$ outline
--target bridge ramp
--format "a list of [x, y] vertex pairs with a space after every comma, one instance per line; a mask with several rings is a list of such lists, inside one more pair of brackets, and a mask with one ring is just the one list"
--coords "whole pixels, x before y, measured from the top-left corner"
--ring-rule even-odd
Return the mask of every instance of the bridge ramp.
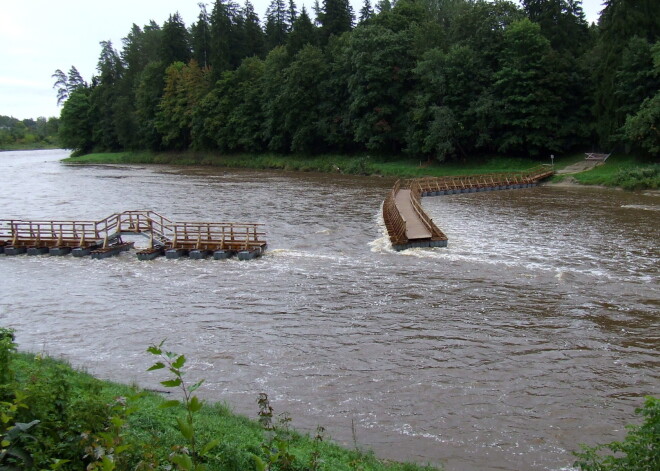
[[432, 237], [432, 233], [424, 223], [413, 206], [411, 197], [412, 197], [410, 189], [402, 189], [397, 192], [395, 199], [396, 207], [406, 223], [406, 236], [408, 240], [429, 239]]

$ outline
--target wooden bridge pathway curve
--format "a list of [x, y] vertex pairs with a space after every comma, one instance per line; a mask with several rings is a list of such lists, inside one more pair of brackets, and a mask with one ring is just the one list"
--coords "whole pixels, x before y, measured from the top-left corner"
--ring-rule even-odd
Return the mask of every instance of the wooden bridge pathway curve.
[[427, 177], [397, 182], [383, 203], [383, 218], [394, 250], [403, 250], [415, 247], [446, 247], [448, 238], [435, 224], [425, 212], [421, 204], [421, 197], [460, 193], [525, 188], [536, 185], [540, 181], [552, 175], [554, 171], [550, 165], [541, 165], [525, 171], [476, 175], [437, 177]]

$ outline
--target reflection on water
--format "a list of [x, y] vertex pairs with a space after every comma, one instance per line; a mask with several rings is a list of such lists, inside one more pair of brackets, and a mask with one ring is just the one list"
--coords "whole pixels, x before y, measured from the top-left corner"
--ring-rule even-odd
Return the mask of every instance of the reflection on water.
[[139, 262], [129, 253], [110, 260], [0, 256], [0, 324], [16, 328], [20, 346], [61, 356], [101, 377], [155, 387], [158, 379], [144, 371], [150, 364], [144, 348], [167, 337], [169, 347], [192, 358], [192, 378], [206, 378], [204, 393], [208, 399], [229, 402], [237, 411], [255, 417], [257, 393], [268, 392], [278, 412], [290, 411], [296, 426], [310, 430], [323, 423], [335, 440], [352, 445], [352, 421], [359, 444], [383, 457], [445, 464], [447, 470], [564, 469], [574, 461], [570, 453], [580, 442], [595, 443], [620, 438], [643, 394], [660, 394], [658, 319], [659, 197], [599, 189], [551, 187], [424, 198], [423, 205], [450, 239], [447, 249], [415, 249], [396, 254], [388, 248], [379, 215], [382, 199], [393, 183], [390, 179], [275, 172], [140, 166], [67, 166], [59, 163], [62, 151], [0, 153], [0, 217], [99, 219], [117, 211], [149, 208], [176, 220], [229, 220], [266, 223], [270, 251], [257, 262], [170, 260]]

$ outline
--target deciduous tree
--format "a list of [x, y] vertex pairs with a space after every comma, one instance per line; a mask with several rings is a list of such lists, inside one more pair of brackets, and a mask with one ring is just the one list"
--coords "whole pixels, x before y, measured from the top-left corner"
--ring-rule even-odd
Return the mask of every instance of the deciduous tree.
[[175, 62], [167, 68], [165, 76], [165, 88], [156, 117], [156, 128], [162, 135], [162, 143], [166, 148], [181, 149], [187, 149], [192, 141], [192, 122], [193, 112], [210, 88], [210, 75], [208, 69], [200, 68], [194, 59], [187, 65], [180, 62]]

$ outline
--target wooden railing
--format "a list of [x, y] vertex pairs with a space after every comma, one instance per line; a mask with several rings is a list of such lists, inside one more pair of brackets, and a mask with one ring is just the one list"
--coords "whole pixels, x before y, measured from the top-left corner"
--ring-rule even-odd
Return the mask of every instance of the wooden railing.
[[173, 237], [171, 243], [172, 248], [207, 250], [247, 250], [260, 247], [265, 244], [265, 233], [261, 224], [252, 223], [194, 222], [175, 222], [171, 224], [173, 231]]
[[107, 220], [101, 221], [44, 221], [0, 220], [0, 237], [13, 246], [25, 246], [49, 244], [60, 246], [79, 247], [87, 247], [98, 243], [103, 240], [108, 231], [112, 231], [116, 224], [116, 220]]
[[406, 180], [403, 185], [407, 188], [411, 188], [414, 183], [419, 183], [422, 192], [488, 188], [488, 187], [505, 186], [536, 183], [536, 182], [553, 174], [552, 166], [543, 164], [523, 171], [515, 172], [495, 173], [476, 175], [448, 176], [436, 177], [426, 177]]
[[383, 218], [391, 241], [393, 245], [405, 244], [408, 240], [406, 234], [406, 223], [396, 206], [395, 199], [400, 187], [400, 181], [397, 181], [392, 189], [387, 196], [383, 204]]
[[175, 222], [153, 211], [127, 211], [120, 213], [116, 213], [99, 221], [54, 221], [0, 220], [0, 239], [8, 245], [27, 247], [35, 246], [60, 247], [89, 247], [101, 244], [107, 245], [108, 241], [126, 234], [149, 234], [152, 238], [152, 247], [155, 238], [160, 246], [170, 248], [217, 250], [221, 249], [240, 250], [265, 247], [265, 233], [261, 224], [220, 222]]
[[437, 226], [424, 210], [421, 204], [422, 189], [420, 184], [413, 182], [410, 193], [410, 197], [413, 208], [420, 219], [431, 233], [431, 240], [437, 241], [438, 240], [447, 240], [447, 237]]
[[174, 235], [172, 226], [173, 222], [169, 219], [155, 212], [147, 210], [148, 211], [126, 211], [119, 214], [120, 218], [119, 233], [148, 233], [151, 237], [151, 249], [156, 245], [165, 246], [170, 242]]

